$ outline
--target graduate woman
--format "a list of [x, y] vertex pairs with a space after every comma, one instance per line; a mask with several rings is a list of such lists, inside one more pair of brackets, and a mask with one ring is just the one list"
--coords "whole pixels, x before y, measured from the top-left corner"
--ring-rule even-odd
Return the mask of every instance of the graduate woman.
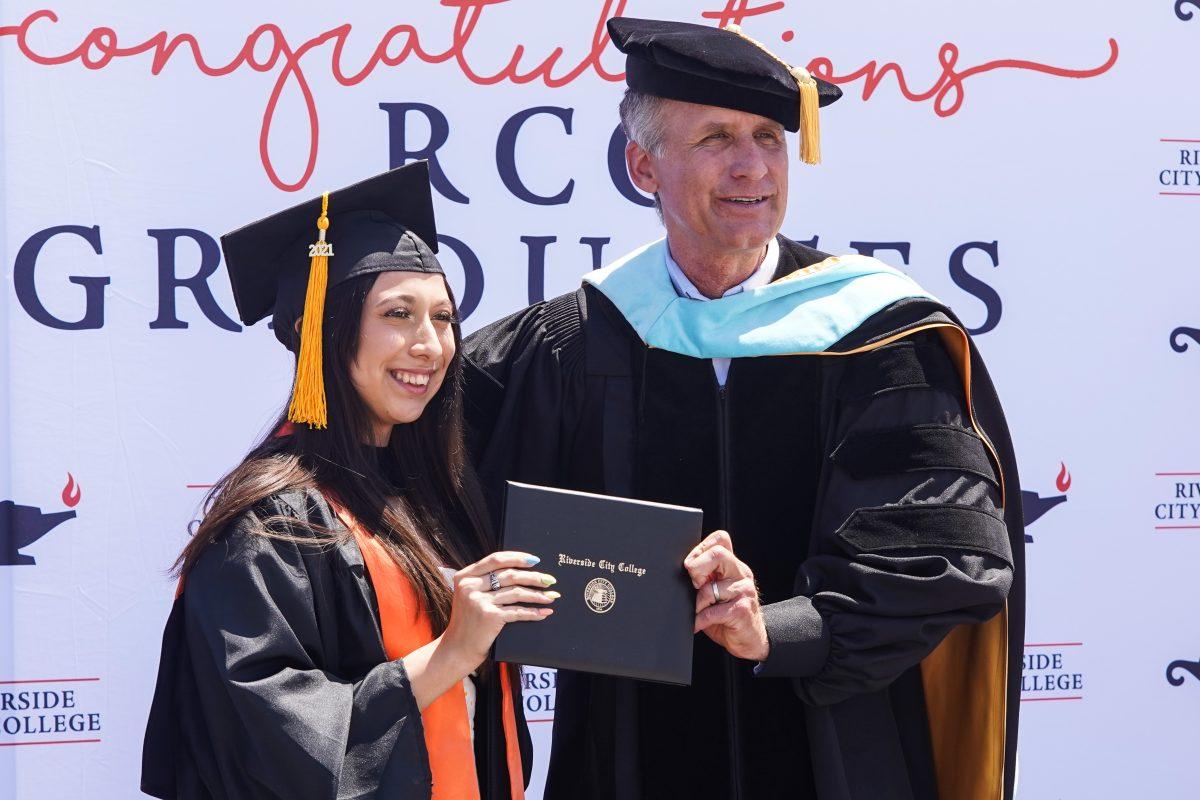
[[221, 240], [240, 316], [249, 325], [272, 313], [275, 336], [297, 356], [297, 375], [290, 407], [267, 436], [211, 492], [203, 522], [179, 558], [180, 588], [167, 624], [143, 756], [142, 790], [160, 798], [435, 798], [439, 800], [522, 798], [531, 753], [521, 708], [518, 670], [488, 660], [488, 649], [505, 623], [533, 624], [551, 614], [553, 578], [533, 570], [537, 559], [522, 553], [494, 552], [474, 475], [464, 459], [458, 321], [451, 293], [431, 247], [436, 247], [427, 165], [417, 162], [244, 227]]

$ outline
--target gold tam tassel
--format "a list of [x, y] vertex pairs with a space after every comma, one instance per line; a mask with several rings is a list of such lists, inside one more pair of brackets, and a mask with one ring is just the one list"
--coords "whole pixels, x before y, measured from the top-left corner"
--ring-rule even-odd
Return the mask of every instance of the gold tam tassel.
[[310, 246], [310, 270], [302, 319], [300, 348], [295, 382], [288, 414], [289, 421], [306, 424], [311, 428], [327, 428], [327, 408], [323, 377], [323, 355], [322, 342], [324, 307], [328, 278], [328, 258], [333, 256], [332, 245], [326, 241], [326, 232], [329, 227], [328, 210], [328, 192], [322, 195], [322, 211], [317, 223], [319, 231], [318, 242]]
[[793, 66], [777, 55], [760, 42], [744, 33], [740, 25], [729, 23], [724, 29], [741, 37], [753, 44], [785, 67], [796, 81], [799, 89], [800, 109], [800, 157], [805, 164], [815, 165], [820, 163], [819, 88], [815, 79], [807, 69], [801, 66]]
[[798, 83], [800, 96], [801, 158], [806, 164], [815, 165], [820, 163], [819, 89], [816, 81], [806, 68], [797, 66], [790, 69], [791, 73]]

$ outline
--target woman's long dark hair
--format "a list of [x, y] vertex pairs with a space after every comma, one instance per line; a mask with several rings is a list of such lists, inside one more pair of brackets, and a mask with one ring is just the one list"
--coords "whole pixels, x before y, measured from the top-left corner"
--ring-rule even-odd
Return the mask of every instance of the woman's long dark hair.
[[[452, 324], [456, 353], [447, 366], [443, 383], [415, 422], [395, 425], [383, 459], [369, 443], [373, 441], [368, 411], [349, 378], [357, 352], [364, 304], [378, 274], [367, 274], [331, 287], [326, 298], [323, 338], [323, 369], [328, 411], [328, 428], [318, 430], [297, 424], [290, 436], [276, 435], [286, 421], [286, 410], [243, 461], [215, 485], [206, 498], [204, 518], [174, 566], [184, 577], [205, 549], [238, 517], [272, 495], [289, 490], [317, 488], [332, 495], [388, 549], [412, 584], [438, 635], [448, 623], [452, 596], [438, 566], [459, 568], [491, 549], [487, 512], [464, 446], [461, 333], [458, 323]], [[352, 535], [308, 526], [293, 519], [262, 519], [259, 533], [331, 544]], [[303, 537], [287, 534], [297, 527], [308, 528]], [[297, 334], [292, 351], [299, 351]]]

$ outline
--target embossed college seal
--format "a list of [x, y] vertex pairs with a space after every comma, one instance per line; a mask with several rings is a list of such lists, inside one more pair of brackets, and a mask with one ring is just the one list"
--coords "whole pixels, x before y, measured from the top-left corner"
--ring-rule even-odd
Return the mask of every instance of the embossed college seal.
[[611, 609], [615, 603], [615, 586], [605, 578], [595, 578], [586, 585], [584, 592], [585, 602], [590, 609], [597, 613], [604, 613]]

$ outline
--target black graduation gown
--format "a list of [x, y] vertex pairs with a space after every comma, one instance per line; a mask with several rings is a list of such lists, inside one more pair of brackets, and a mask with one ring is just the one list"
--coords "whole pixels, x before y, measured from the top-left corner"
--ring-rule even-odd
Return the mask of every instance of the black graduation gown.
[[[420, 713], [402, 662], [388, 660], [383, 645], [376, 598], [359, 548], [352, 537], [335, 546], [319, 546], [266, 537], [254, 531], [263, 519], [295, 518], [335, 531], [345, 530], [318, 492], [293, 492], [276, 495], [242, 516], [204, 552], [186, 578], [185, 591], [174, 603], [165, 629], [157, 683], [144, 741], [141, 791], [156, 797], [195, 800], [211, 798], [376, 798], [426, 800], [431, 796], [431, 777]], [[507, 798], [508, 784], [496, 669], [487, 681], [477, 681], [475, 748], [482, 798]], [[526, 784], [533, 754], [520, 702], [516, 706]], [[513, 697], [520, 698], [519, 680], [514, 672]], [[303, 528], [287, 531], [303, 537]]]
[[[528, 308], [478, 331], [466, 341], [468, 417], [472, 453], [495, 510], [507, 479], [700, 506], [708, 529], [725, 528], [759, 581], [771, 650], [761, 667], [731, 658], [701, 634], [696, 641], [693, 686], [684, 689], [560, 671], [546, 799], [587, 798], [818, 798], [822, 800], [916, 800], [944, 795], [942, 800], [1012, 797], [1024, 607], [1022, 519], [1019, 486], [1006, 424], [983, 364], [949, 309], [926, 300], [903, 300], [873, 316], [833, 348], [841, 357], [803, 355], [734, 359], [724, 390], [717, 387], [710, 361], [647, 348], [611, 303], [587, 284], [578, 291]], [[826, 255], [782, 237], [778, 277], [825, 259]]]

